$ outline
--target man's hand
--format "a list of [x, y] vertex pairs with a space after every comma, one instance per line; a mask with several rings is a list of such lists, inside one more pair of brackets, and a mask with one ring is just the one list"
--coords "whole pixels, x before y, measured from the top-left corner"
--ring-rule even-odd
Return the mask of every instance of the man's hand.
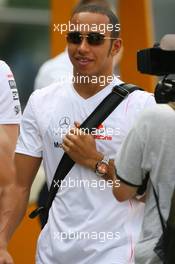
[[7, 249], [3, 248], [0, 248], [0, 264], [14, 264], [14, 262], [12, 258], [8, 252]]
[[103, 155], [97, 151], [96, 147], [96, 143], [94, 137], [90, 134], [86, 134], [84, 130], [77, 128], [80, 126], [76, 124], [76, 127], [71, 129], [69, 133], [64, 138], [62, 146], [64, 150], [70, 157], [73, 160], [77, 163], [92, 169], [93, 170], [95, 170], [96, 163], [103, 158]]

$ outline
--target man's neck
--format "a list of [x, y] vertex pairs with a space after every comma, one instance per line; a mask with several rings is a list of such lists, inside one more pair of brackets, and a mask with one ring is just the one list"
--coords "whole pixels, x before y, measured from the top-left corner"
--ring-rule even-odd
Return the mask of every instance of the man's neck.
[[[79, 76], [79, 78], [75, 78], [74, 79], [73, 84], [74, 88], [80, 96], [86, 99], [90, 97], [91, 97], [96, 94], [100, 91], [102, 90], [111, 83], [114, 77], [114, 76], [112, 73], [108, 75], [107, 74], [106, 78], [101, 78], [101, 79], [97, 77], [93, 76], [94, 77], [85, 76], [88, 77], [87, 79], [81, 78], [83, 76]], [[74, 78], [76, 76], [74, 74]]]

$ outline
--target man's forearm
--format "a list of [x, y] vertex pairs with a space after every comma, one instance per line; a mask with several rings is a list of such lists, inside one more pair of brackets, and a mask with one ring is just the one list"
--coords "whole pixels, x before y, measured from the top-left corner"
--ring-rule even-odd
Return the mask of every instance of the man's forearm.
[[19, 224], [24, 215], [26, 210], [29, 197], [29, 190], [28, 190], [23, 187], [17, 186], [13, 184], [12, 184], [2, 189], [0, 200], [0, 224], [1, 222], [0, 229], [0, 248], [6, 248], [9, 241], [16, 228]]

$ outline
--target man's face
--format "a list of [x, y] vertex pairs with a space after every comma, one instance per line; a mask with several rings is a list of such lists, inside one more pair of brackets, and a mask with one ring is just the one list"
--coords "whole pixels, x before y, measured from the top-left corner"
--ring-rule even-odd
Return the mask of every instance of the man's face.
[[[101, 29], [101, 25], [106, 25], [105, 29], [109, 23], [109, 19], [106, 15], [90, 13], [86, 12], [82, 12], [74, 15], [69, 23], [76, 25], [76, 30], [82, 34], [82, 39], [81, 43], [76, 44], [68, 42], [68, 51], [70, 59], [74, 67], [74, 74], [77, 74], [85, 76], [107, 76], [112, 74], [112, 60], [117, 51], [120, 47], [120, 43], [116, 44], [116, 39], [113, 42], [111, 46], [111, 39], [106, 39], [99, 45], [93, 45], [89, 43], [86, 37], [90, 32], [97, 33], [102, 33]], [[105, 30], [104, 34], [106, 38], [107, 37], [111, 37], [111, 31]], [[97, 30], [94, 32], [94, 25], [96, 25]], [[86, 25], [86, 27], [82, 26]]]

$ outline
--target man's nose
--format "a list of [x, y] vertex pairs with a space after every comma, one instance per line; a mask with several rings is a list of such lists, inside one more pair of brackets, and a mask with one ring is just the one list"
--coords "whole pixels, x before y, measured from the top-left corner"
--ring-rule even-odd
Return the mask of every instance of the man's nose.
[[88, 52], [89, 50], [89, 45], [86, 37], [83, 37], [81, 43], [80, 43], [78, 48], [79, 52]]

